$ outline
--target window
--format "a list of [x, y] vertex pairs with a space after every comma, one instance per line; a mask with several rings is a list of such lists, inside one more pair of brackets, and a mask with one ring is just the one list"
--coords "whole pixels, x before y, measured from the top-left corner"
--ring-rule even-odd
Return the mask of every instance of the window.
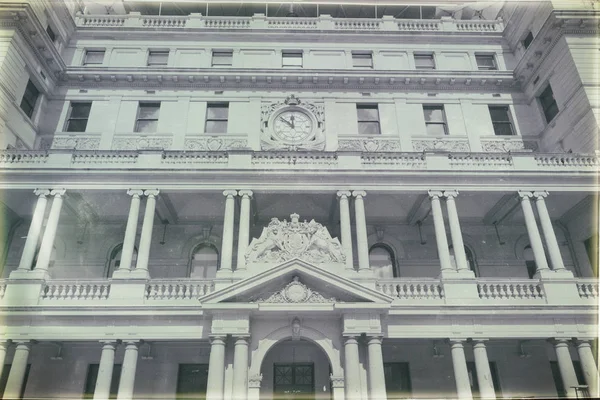
[[196, 247], [192, 253], [191, 264], [190, 277], [199, 278], [205, 278], [210, 279], [215, 278], [219, 260], [219, 255], [216, 247], [209, 243], [202, 243]]
[[[111, 278], [115, 270], [119, 268], [121, 264], [122, 250], [123, 244], [118, 244], [120, 245], [115, 246], [111, 252], [108, 262], [108, 267], [106, 271], [105, 278]], [[135, 266], [137, 259], [137, 249], [138, 248], [134, 247], [131, 263], [131, 267]], [[130, 268], [130, 266], [124, 266], [124, 268]]]
[[389, 399], [408, 398], [412, 397], [412, 392], [409, 363], [403, 362], [396, 362], [392, 363], [384, 363], [384, 375], [387, 397]]
[[84, 66], [91, 65], [102, 65], [103, 63], [105, 52], [104, 50], [86, 50], [83, 64]]
[[[559, 397], [567, 397], [567, 393], [564, 386], [560, 373], [558, 362], [554, 361], [551, 361], [550, 364], [554, 382]], [[579, 385], [586, 385], [581, 366], [580, 361], [573, 361], [573, 365], [577, 379]]]
[[444, 109], [444, 107], [435, 105], [433, 106], [425, 106], [424, 104], [423, 108], [427, 134], [437, 136], [444, 135], [448, 134]]
[[206, 120], [205, 133], [227, 133], [228, 115], [228, 103], [209, 103], [207, 106]]
[[526, 50], [529, 47], [532, 42], [534, 38], [532, 32], [530, 31], [525, 37], [522, 41], [523, 46]]
[[[11, 364], [4, 364], [4, 368], [2, 369], [2, 373], [0, 377], [0, 398], [3, 398], [11, 367]], [[23, 400], [23, 397], [27, 383], [30, 370], [31, 364], [27, 364], [24, 377], [23, 384], [21, 388], [21, 391], [18, 398]]]
[[498, 69], [494, 55], [488, 55], [476, 54], [475, 56], [478, 69], [481, 70], [496, 70]]
[[393, 251], [386, 245], [382, 243], [379, 243], [372, 246], [369, 252], [369, 263], [374, 272], [375, 276], [382, 279], [397, 277], [395, 266], [395, 261]]
[[160, 109], [160, 103], [140, 103], [138, 109], [138, 113], [136, 122], [135, 127], [135, 132], [141, 132], [152, 133], [157, 131], [158, 121]]
[[81, 102], [72, 102], [70, 106], [69, 115], [66, 123], [65, 130], [67, 132], [85, 132], [91, 108], [92, 102], [79, 103]]
[[26, 115], [30, 118], [32, 117], [40, 93], [38, 89], [33, 82], [29, 80], [27, 85], [21, 102], [20, 107]]
[[150, 66], [167, 66], [168, 63], [169, 51], [154, 51], [150, 50], [148, 56], [147, 65]]
[[[471, 390], [473, 398], [480, 398], [481, 396], [479, 391], [479, 387], [477, 375], [476, 366], [474, 362], [467, 362], [467, 367]], [[492, 380], [493, 385], [497, 398], [502, 398], [501, 394], [498, 376], [496, 364], [495, 362], [489, 362], [489, 364]]]
[[590, 237], [584, 241], [584, 245], [592, 268], [593, 276], [598, 277], [598, 266], [599, 254], [598, 243], [599, 239], [598, 234], [595, 234]]
[[233, 55], [233, 51], [213, 51], [212, 54], [212, 66], [232, 66]]
[[431, 54], [416, 54], [414, 55], [415, 67], [417, 69], [425, 69], [432, 70], [436, 69], [435, 62], [433, 54], [429, 53]]
[[352, 52], [352, 55], [353, 67], [364, 68], [371, 68], [373, 67], [373, 63], [372, 54], [371, 52]]
[[302, 51], [282, 51], [282, 67], [302, 68], [303, 64], [303, 56]]
[[378, 135], [381, 133], [380, 128], [378, 105], [357, 105], [357, 110], [358, 130], [359, 134], [364, 135]]
[[[99, 364], [89, 364], [86, 378], [85, 382], [84, 391], [83, 395], [84, 399], [91, 399], [93, 398], [98, 375], [99, 369]], [[112, 376], [111, 381], [109, 399], [116, 399], [117, 396], [121, 373], [121, 364], [114, 364], [112, 372]]]
[[489, 110], [492, 121], [493, 126], [495, 135], [504, 136], [515, 135], [511, 120], [508, 106], [489, 106]]
[[48, 25], [46, 29], [46, 31], [49, 37], [52, 42], [55, 42], [56, 38], [56, 35], [52, 29], [50, 25]]
[[544, 113], [546, 120], [548, 123], [553, 120], [554, 117], [558, 114], [559, 110], [555, 99], [553, 93], [553, 92], [551, 87], [549, 83], [546, 87], [538, 97]]
[[208, 374], [208, 364], [179, 364], [177, 380], [176, 399], [180, 400], [187, 399], [202, 399], [206, 397]]

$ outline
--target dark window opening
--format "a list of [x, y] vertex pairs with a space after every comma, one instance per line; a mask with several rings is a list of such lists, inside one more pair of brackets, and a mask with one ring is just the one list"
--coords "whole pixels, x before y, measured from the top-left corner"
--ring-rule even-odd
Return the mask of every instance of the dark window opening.
[[599, 238], [597, 233], [596, 233], [584, 241], [584, 245], [591, 265], [594, 277], [598, 277], [598, 272], [599, 250], [598, 244], [599, 242]]
[[30, 118], [32, 117], [35, 109], [36, 104], [40, 95], [40, 92], [34, 83], [30, 79], [27, 85], [21, 102], [20, 107], [26, 115]]
[[179, 364], [177, 380], [176, 399], [181, 400], [203, 399], [206, 397], [208, 374], [208, 364]]
[[493, 126], [495, 135], [502, 136], [509, 136], [514, 135], [514, 131], [510, 115], [509, 106], [489, 106], [489, 110], [492, 121]]
[[543, 110], [545, 116], [546, 122], [552, 121], [559, 111], [556, 100], [553, 94], [552, 88], [549, 83], [538, 98]]
[[531, 44], [534, 38], [532, 32], [530, 31], [523, 40], [522, 43], [525, 49], [527, 49]]
[[229, 103], [210, 103], [207, 105], [206, 120], [205, 129], [205, 133], [226, 133], [227, 131], [228, 123]]
[[[91, 399], [93, 398], [98, 375], [99, 369], [99, 364], [89, 364], [85, 383], [83, 397], [86, 399]], [[122, 364], [114, 364], [113, 368], [112, 373], [109, 397], [111, 399], [116, 399], [117, 396], [121, 373]]]
[[393, 363], [384, 363], [384, 373], [387, 397], [389, 399], [412, 398], [412, 387], [409, 367], [409, 363], [405, 362], [395, 362]]
[[357, 112], [358, 130], [359, 134], [364, 135], [378, 135], [381, 133], [379, 116], [378, 105], [376, 104], [369, 104], [367, 105], [357, 105]]
[[91, 102], [82, 103], [78, 103], [72, 102], [70, 106], [69, 115], [66, 125], [65, 132], [85, 132], [87, 125], [92, 104]]

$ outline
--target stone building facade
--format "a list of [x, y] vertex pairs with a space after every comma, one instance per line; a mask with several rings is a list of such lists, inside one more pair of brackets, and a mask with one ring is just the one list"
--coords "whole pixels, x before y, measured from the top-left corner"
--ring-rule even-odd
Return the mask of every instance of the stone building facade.
[[415, 4], [403, 1], [362, 5], [357, 2], [288, 3], [0, 0], [0, 185], [2, 278], [0, 282], [0, 391], [5, 398], [182, 399], [325, 399], [597, 397], [598, 229], [598, 34], [600, 12], [594, 2], [568, 1]]

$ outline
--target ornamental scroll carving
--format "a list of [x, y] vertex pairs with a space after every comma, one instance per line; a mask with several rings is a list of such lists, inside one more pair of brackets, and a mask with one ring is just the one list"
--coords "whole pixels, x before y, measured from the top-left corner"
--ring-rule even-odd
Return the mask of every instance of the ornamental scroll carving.
[[343, 151], [377, 152], [397, 152], [401, 151], [400, 141], [394, 140], [363, 139], [354, 139], [348, 140], [340, 139], [338, 142], [338, 150]]
[[464, 152], [469, 152], [470, 148], [467, 140], [455, 140], [437, 139], [432, 140], [413, 140], [412, 142], [414, 151], [441, 150], [445, 151]]
[[66, 149], [89, 150], [98, 150], [100, 143], [100, 138], [84, 138], [62, 137], [54, 137], [51, 147], [53, 149]]
[[257, 303], [335, 303], [336, 299], [332, 297], [328, 299], [316, 291], [311, 289], [304, 284], [300, 282], [299, 277], [295, 276], [292, 281], [282, 289], [266, 298], [261, 298], [255, 301]]
[[282, 262], [296, 258], [315, 263], [337, 262], [342, 263], [345, 259], [341, 244], [337, 238], [332, 238], [326, 228], [313, 220], [309, 222], [299, 222], [299, 214], [292, 214], [290, 222], [273, 218], [258, 239], [253, 239], [246, 254], [246, 263], [259, 262]]
[[504, 140], [500, 141], [496, 140], [482, 140], [481, 143], [483, 152], [498, 152], [521, 151], [525, 151], [524, 143], [520, 140]]
[[172, 144], [172, 139], [168, 138], [115, 138], [112, 143], [112, 150], [130, 150], [153, 149], [158, 149], [167, 150], [171, 148]]
[[228, 139], [211, 137], [209, 138], [190, 138], [186, 139], [184, 144], [185, 150], [192, 151], [222, 151], [236, 149], [244, 149], [248, 147], [247, 139]]

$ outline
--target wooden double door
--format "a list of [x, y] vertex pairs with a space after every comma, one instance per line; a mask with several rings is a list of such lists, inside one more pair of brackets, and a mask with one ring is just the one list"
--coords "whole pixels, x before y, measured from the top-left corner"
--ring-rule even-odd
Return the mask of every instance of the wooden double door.
[[315, 395], [314, 368], [314, 363], [274, 363], [273, 400], [315, 400]]

